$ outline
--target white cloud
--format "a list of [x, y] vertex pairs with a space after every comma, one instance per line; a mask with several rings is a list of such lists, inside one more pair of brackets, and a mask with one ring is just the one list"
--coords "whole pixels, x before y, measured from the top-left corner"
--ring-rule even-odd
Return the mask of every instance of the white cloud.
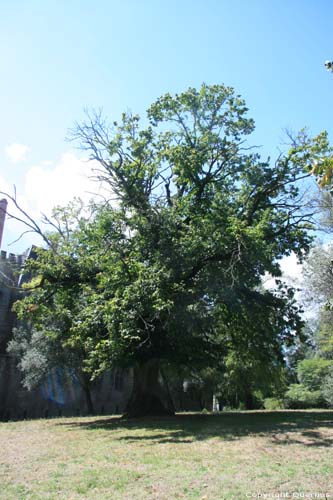
[[75, 197], [80, 197], [86, 201], [93, 196], [88, 192], [97, 191], [96, 186], [89, 177], [92, 175], [92, 168], [90, 163], [79, 159], [71, 151], [62, 156], [60, 160], [55, 166], [51, 168], [43, 164], [31, 167], [28, 171], [25, 178], [25, 196], [29, 205], [34, 212], [41, 212], [49, 214], [54, 207], [59, 205], [62, 206], [67, 204]]
[[6, 147], [5, 148], [5, 152], [7, 156], [12, 162], [17, 163], [21, 161], [26, 160], [27, 153], [31, 150], [30, 149], [27, 145], [17, 143], [13, 143]]
[[[6, 180], [0, 176], [0, 192], [9, 193], [10, 191], [10, 187]], [[0, 199], [1, 199], [5, 196], [2, 194], [0, 194]]]
[[[280, 260], [280, 265], [282, 273], [282, 280], [289, 285], [297, 288], [300, 284], [302, 279], [302, 275], [303, 269], [302, 265], [298, 263], [296, 254], [292, 253], [290, 256], [285, 257]], [[263, 282], [263, 286], [267, 289], [271, 289], [276, 287], [276, 283], [275, 279], [271, 275], [267, 273], [264, 277]]]
[[57, 206], [65, 206], [76, 197], [81, 198], [85, 203], [93, 199], [100, 199], [100, 196], [110, 197], [110, 191], [103, 187], [94, 178], [94, 168], [97, 167], [96, 162], [83, 160], [78, 157], [71, 151], [64, 154], [59, 161], [55, 165], [50, 167], [48, 163], [43, 162], [39, 165], [33, 166], [28, 170], [25, 177], [24, 196], [29, 213], [33, 213], [34, 216], [38, 216], [42, 213], [47, 215], [51, 214], [53, 208]]
[[[85, 203], [93, 198], [97, 199], [101, 196], [110, 197], [110, 191], [101, 188], [100, 184], [91, 178], [96, 165], [93, 161], [88, 162], [77, 157], [74, 153], [70, 151], [63, 155], [58, 162], [43, 162], [27, 169], [22, 187], [18, 190], [17, 199], [20, 207], [36, 220], [40, 222], [42, 213], [50, 216], [53, 208], [57, 206], [65, 206], [76, 197], [80, 197]], [[5, 228], [3, 246], [13, 241], [21, 235], [26, 229], [23, 225], [7, 217]], [[18, 243], [7, 249], [14, 252], [23, 250], [36, 240], [35, 235], [29, 234]], [[12, 194], [12, 190], [4, 179], [0, 178], [0, 190]], [[19, 215], [12, 202], [8, 202], [8, 212]]]
[[296, 254], [292, 253], [290, 256], [284, 257], [281, 261], [281, 268], [283, 275], [284, 279], [291, 284], [297, 285], [302, 277], [302, 265], [298, 263]]

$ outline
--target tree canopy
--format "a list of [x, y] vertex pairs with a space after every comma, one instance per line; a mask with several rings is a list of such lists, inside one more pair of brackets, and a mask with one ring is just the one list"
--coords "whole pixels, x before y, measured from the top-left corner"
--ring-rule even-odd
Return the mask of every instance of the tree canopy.
[[[278, 260], [294, 251], [301, 260], [309, 248], [312, 239], [308, 234], [312, 214], [305, 210], [298, 181], [309, 175], [309, 164], [328, 147], [322, 134], [309, 143], [299, 141], [285, 154], [281, 154], [274, 163], [261, 159], [256, 149], [250, 147], [246, 139], [254, 129], [254, 121], [248, 117], [245, 103], [229, 86], [204, 84], [199, 90], [191, 88], [175, 97], [167, 93], [150, 106], [144, 123], [135, 115], [126, 112], [119, 121], [108, 126], [99, 112], [87, 117], [87, 121], [76, 125], [72, 134], [96, 163], [96, 179], [109, 188], [110, 197], [92, 205], [88, 215], [74, 206], [56, 211], [51, 222], [53, 231], [42, 235], [48, 246], [37, 252], [37, 258], [26, 265], [26, 272], [33, 276], [29, 293], [16, 306], [19, 317], [31, 323], [35, 329], [59, 337], [63, 345], [84, 351], [83, 367], [92, 377], [113, 366], [130, 366], [134, 368], [133, 395], [127, 407], [130, 415], [172, 412], [171, 400], [161, 397], [159, 375], [161, 363], [203, 367], [219, 363], [238, 346], [248, 360], [256, 355], [278, 364], [282, 360], [283, 346], [292, 343], [302, 324], [292, 291], [281, 283], [275, 290], [264, 289], [260, 284], [266, 272], [277, 278], [282, 274]], [[50, 320], [55, 314], [64, 327], [55, 331]]]

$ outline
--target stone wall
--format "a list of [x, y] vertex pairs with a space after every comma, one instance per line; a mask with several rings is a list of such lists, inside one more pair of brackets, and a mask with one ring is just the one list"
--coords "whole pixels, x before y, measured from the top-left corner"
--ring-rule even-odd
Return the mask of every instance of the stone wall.
[[[6, 398], [3, 398], [3, 402], [0, 408], [0, 420], [35, 418], [47, 418], [61, 416], [87, 415], [87, 408], [84, 394], [78, 382], [73, 377], [65, 377], [61, 370], [53, 370], [39, 387], [30, 392], [21, 385], [20, 377], [15, 360], [8, 357], [0, 359], [0, 380], [7, 383]], [[123, 372], [122, 377], [123, 382], [121, 391], [114, 385], [115, 373], [106, 372], [100, 380], [95, 383], [91, 392], [95, 414], [119, 414], [124, 411], [132, 386], [131, 372]], [[4, 384], [0, 383], [0, 388], [4, 389]]]
[[6, 252], [1, 251], [0, 256], [0, 419], [6, 419], [10, 414], [10, 409], [13, 405], [12, 400], [16, 398], [16, 389], [18, 378], [16, 371], [14, 360], [6, 353], [7, 344], [11, 337], [15, 319], [15, 317], [12, 311], [12, 306], [18, 296], [15, 287], [17, 283], [17, 279], [14, 273], [17, 266], [17, 258], [13, 253], [7, 256]]

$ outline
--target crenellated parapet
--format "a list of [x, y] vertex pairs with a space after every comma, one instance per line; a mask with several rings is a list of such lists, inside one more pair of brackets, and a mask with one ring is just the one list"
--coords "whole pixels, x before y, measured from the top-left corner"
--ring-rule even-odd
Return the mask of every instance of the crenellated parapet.
[[31, 255], [33, 251], [34, 247], [32, 247], [21, 254], [18, 254], [7, 252], [3, 250], [0, 251], [0, 288], [7, 285], [12, 286], [16, 286], [21, 282], [20, 273], [23, 268], [26, 261]]
[[23, 264], [26, 259], [26, 254], [19, 254], [19, 255], [12, 253], [7, 252], [1, 249], [0, 254], [0, 262], [5, 262], [12, 265], [16, 267], [22, 267]]

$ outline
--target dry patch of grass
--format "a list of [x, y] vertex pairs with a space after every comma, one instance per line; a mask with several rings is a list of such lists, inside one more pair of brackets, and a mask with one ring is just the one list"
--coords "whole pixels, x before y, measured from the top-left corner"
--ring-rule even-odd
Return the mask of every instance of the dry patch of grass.
[[259, 498], [259, 494], [272, 498], [279, 492], [289, 493], [291, 498], [333, 498], [333, 412], [303, 411], [276, 412], [242, 412], [217, 415], [183, 414], [167, 419], [144, 419], [129, 421], [105, 417], [74, 418], [0, 423], [0, 498], [5, 500], [30, 499], [36, 500], [57, 499], [99, 499], [161, 500], [166, 499], [232, 499]]

